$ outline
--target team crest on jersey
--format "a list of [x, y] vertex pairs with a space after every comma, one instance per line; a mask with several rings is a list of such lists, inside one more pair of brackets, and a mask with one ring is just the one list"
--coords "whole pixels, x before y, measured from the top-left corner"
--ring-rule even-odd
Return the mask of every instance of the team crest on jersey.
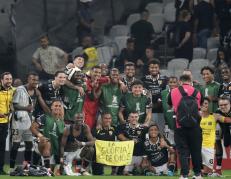
[[136, 111], [140, 111], [140, 103], [136, 103]]
[[112, 131], [109, 131], [109, 132], [110, 137], [113, 133]]
[[137, 131], [137, 134], [140, 135], [141, 133], [141, 131]]
[[162, 80], [158, 80], [158, 84], [161, 85], [163, 83]]
[[112, 103], [116, 103], [117, 104], [118, 103], [117, 98], [117, 96], [113, 95], [112, 98]]

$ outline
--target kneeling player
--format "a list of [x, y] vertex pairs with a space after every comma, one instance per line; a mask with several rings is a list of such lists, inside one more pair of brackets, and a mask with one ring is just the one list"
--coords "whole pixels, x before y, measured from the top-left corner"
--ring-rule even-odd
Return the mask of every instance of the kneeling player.
[[[148, 134], [148, 136], [144, 143], [144, 154], [143, 158], [142, 165], [141, 165], [144, 170], [146, 175], [167, 175], [172, 176], [174, 175], [175, 161], [175, 151], [167, 142], [160, 134], [159, 130], [157, 125], [154, 124], [149, 127]], [[170, 159], [169, 161], [169, 157], [168, 153], [170, 153]]]

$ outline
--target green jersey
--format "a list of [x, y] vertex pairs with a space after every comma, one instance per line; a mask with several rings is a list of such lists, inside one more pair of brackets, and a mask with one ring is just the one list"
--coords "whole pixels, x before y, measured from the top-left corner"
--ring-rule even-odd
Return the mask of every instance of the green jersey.
[[[84, 102], [84, 97], [86, 96], [81, 96], [78, 90], [72, 89], [66, 86], [65, 85], [63, 89], [64, 93], [64, 97], [65, 113], [65, 120], [67, 121], [71, 121], [76, 113], [81, 113], [82, 111], [83, 106]], [[85, 85], [84, 87], [83, 85], [84, 90], [86, 89]]]
[[125, 109], [125, 119], [127, 119], [129, 114], [132, 112], [137, 111], [139, 114], [139, 123], [143, 124], [145, 122], [146, 114], [146, 109], [151, 109], [152, 107], [151, 99], [147, 97], [148, 96], [142, 94], [142, 95], [137, 97], [135, 96], [131, 93], [126, 93], [122, 99], [121, 102], [120, 107], [121, 107]]
[[[217, 97], [218, 97], [219, 92], [220, 84], [214, 81], [201, 87], [201, 93], [203, 96], [204, 97], [210, 96]], [[218, 106], [217, 101], [212, 101], [214, 102], [210, 102], [209, 107], [209, 109], [210, 113], [215, 112], [217, 110]]]
[[64, 130], [65, 124], [64, 126], [64, 121], [60, 119], [55, 119], [54, 117], [47, 115], [43, 115], [39, 118], [38, 118], [36, 122], [40, 124], [40, 130], [46, 138], [48, 138], [51, 144], [52, 150], [52, 154], [57, 155], [59, 155], [59, 148], [60, 144], [59, 139], [62, 135]]
[[102, 92], [100, 98], [100, 103], [101, 103], [100, 107], [103, 113], [104, 112], [109, 112], [112, 116], [112, 124], [115, 126], [117, 126], [119, 121], [118, 122], [118, 117], [119, 105], [122, 97], [122, 93], [118, 85], [108, 84], [107, 85], [103, 85], [101, 88]]
[[167, 100], [168, 100], [168, 96], [170, 92], [169, 89], [166, 89], [162, 91], [161, 94], [162, 104], [164, 115], [165, 121], [169, 127], [169, 129], [174, 130], [175, 128], [175, 122], [176, 122], [174, 118], [173, 119], [174, 113], [173, 109], [169, 109], [169, 106]]

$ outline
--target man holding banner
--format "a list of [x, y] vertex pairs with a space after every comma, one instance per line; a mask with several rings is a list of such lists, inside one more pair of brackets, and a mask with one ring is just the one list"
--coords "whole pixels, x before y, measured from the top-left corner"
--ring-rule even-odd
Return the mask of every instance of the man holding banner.
[[[94, 128], [92, 132], [93, 136], [98, 140], [109, 141], [115, 141], [116, 139], [116, 133], [115, 128], [116, 127], [112, 126], [112, 117], [110, 113], [108, 112], [106, 112], [102, 114], [102, 123], [100, 127], [101, 128]], [[92, 169], [93, 175], [103, 175], [104, 173], [103, 169], [103, 164], [99, 163], [95, 161], [95, 162], [92, 163]], [[116, 167], [112, 166], [112, 170], [111, 175], [115, 175], [116, 173]]]
[[120, 126], [118, 126], [118, 139], [122, 141], [126, 141], [133, 140], [135, 144], [134, 147], [132, 160], [130, 164], [130, 165], [125, 166], [124, 171], [124, 175], [133, 175], [134, 167], [138, 167], [135, 169], [139, 170], [142, 161], [143, 151], [143, 141], [145, 140], [145, 136], [147, 129], [148, 128], [143, 125], [141, 125], [138, 123], [139, 117], [139, 113], [135, 111], [136, 112], [131, 112], [128, 117], [128, 122]]

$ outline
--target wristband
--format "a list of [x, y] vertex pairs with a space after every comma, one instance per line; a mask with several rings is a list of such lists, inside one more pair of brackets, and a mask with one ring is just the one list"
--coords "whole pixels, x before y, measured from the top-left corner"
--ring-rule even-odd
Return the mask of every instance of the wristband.
[[81, 142], [82, 146], [85, 146], [86, 144], [86, 142]]

